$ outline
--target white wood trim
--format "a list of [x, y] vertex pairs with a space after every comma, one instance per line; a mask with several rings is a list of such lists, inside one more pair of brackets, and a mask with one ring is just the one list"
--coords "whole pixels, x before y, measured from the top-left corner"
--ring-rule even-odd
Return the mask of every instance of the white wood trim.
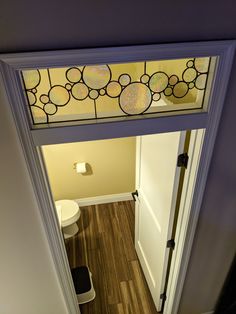
[[[49, 243], [54, 256], [53, 257], [58, 259], [54, 262], [57, 266], [57, 271], [61, 278], [61, 285], [68, 308], [71, 313], [76, 314], [80, 314], [80, 310], [79, 308], [73, 281], [72, 279], [70, 267], [65, 247], [64, 240], [59, 223], [58, 216], [52, 194], [44, 160], [43, 153], [40, 147], [36, 148], [35, 146], [35, 158], [31, 161], [36, 169], [36, 178], [34, 178], [34, 184], [36, 182], [42, 186], [41, 189], [37, 188], [38, 195], [39, 199], [40, 207], [44, 220], [45, 226], [48, 233]], [[32, 154], [30, 158], [33, 158]], [[38, 173], [41, 176], [39, 178]], [[51, 238], [53, 234], [54, 238]], [[32, 173], [33, 177], [35, 174]]]
[[[178, 272], [173, 280], [172, 285], [177, 285], [171, 300], [167, 301], [167, 305], [169, 301], [169, 308], [170, 312], [163, 312], [167, 314], [168, 313], [177, 314], [187, 269], [194, 237], [203, 197], [208, 173], [212, 156], [215, 140], [226, 93], [232, 65], [235, 48], [235, 41], [225, 49], [218, 61], [217, 74], [215, 78], [213, 91], [211, 97], [211, 104], [209, 112], [209, 117], [202, 146], [202, 150], [195, 186], [195, 190], [193, 195], [190, 215], [186, 233], [185, 242], [182, 255], [181, 262]], [[172, 263], [171, 272], [172, 276], [176, 268], [174, 269]], [[172, 289], [168, 287], [169, 291]]]
[[[33, 187], [46, 237], [50, 248], [52, 258], [58, 281], [64, 297], [64, 301], [68, 309], [68, 313], [75, 314], [79, 314], [80, 310], [78, 304], [67, 256], [61, 231], [60, 230], [49, 183], [43, 163], [43, 159], [39, 149], [35, 145], [32, 136], [27, 126], [26, 117], [20, 110], [16, 116], [14, 112], [13, 116], [20, 143]], [[16, 77], [11, 75], [10, 69], [0, 62], [0, 86], [2, 87], [13, 79], [12, 86], [17, 86]], [[10, 107], [13, 102], [21, 104], [22, 99], [17, 90], [13, 88], [10, 92], [7, 88], [3, 93], [7, 92], [5, 102]]]
[[224, 41], [212, 41], [198, 42], [178, 43], [164, 44], [142, 45], [122, 47], [94, 48], [56, 51], [16, 53], [0, 55], [0, 59], [5, 63], [16, 70], [35, 68], [56, 67], [62, 67], [66, 66], [79, 65], [115, 63], [155, 60], [175, 59], [179, 58], [198, 57], [203, 57], [214, 56], [223, 54], [229, 47], [235, 44], [235, 41], [231, 40], [226, 40]]
[[87, 141], [120, 137], [125, 137], [150, 134], [158, 133], [171, 132], [182, 130], [202, 128], [206, 127], [208, 117], [207, 113], [204, 112], [200, 113], [179, 115], [142, 119], [144, 118], [134, 119], [127, 117], [122, 118], [122, 120], [118, 121], [100, 122], [94, 121], [94, 123], [63, 127], [61, 126], [50, 128], [32, 130], [31, 132], [35, 145], [44, 145], [61, 143], [72, 142]]
[[[73, 141], [120, 137], [125, 136], [138, 135], [205, 127], [206, 131], [199, 168], [199, 172], [196, 182], [188, 228], [179, 273], [175, 278], [176, 290], [171, 304], [169, 303], [170, 313], [175, 314], [177, 313], [196, 227], [203, 196], [208, 171], [225, 96], [235, 49], [235, 41], [213, 41], [211, 42], [203, 42], [125, 47], [86, 49], [67, 51], [57, 51], [0, 55], [1, 82], [5, 88], [17, 129], [20, 141], [23, 149], [34, 189], [37, 197], [41, 216], [50, 246], [55, 268], [69, 312], [74, 314], [79, 312], [78, 306], [64, 247], [56, 218], [54, 206], [46, 177], [42, 170], [42, 164], [35, 146], [49, 143], [64, 142], [69, 140]], [[129, 121], [124, 121], [123, 124], [114, 122], [101, 124], [81, 125], [77, 127], [52, 128], [48, 134], [43, 130], [37, 130], [31, 131], [26, 113], [25, 102], [18, 71], [31, 68], [68, 66], [78, 64], [118, 63], [131, 61], [171, 59], [193, 57], [203, 57], [205, 56], [217, 56], [217, 68], [210, 99], [209, 111], [199, 119], [199, 126], [193, 126], [191, 116], [176, 116], [181, 118], [172, 126], [170, 121], [176, 121], [171, 117], [166, 117]], [[50, 137], [47, 143], [45, 134]], [[73, 131], [79, 132], [74, 135]]]
[[205, 312], [201, 314], [214, 314], [214, 311], [209, 311], [211, 312]]
[[135, 157], [136, 155], [135, 170], [135, 186], [136, 190], [138, 190], [140, 186], [140, 178], [141, 156], [141, 136], [137, 136], [136, 139], [136, 152]]
[[[171, 239], [175, 214], [177, 198], [178, 194], [178, 190], [180, 182], [180, 177], [181, 169], [180, 167], [176, 167], [175, 175], [174, 180], [174, 184], [172, 193], [171, 198], [172, 198], [171, 203], [171, 209], [168, 228], [167, 239]], [[166, 248], [165, 255], [165, 260], [164, 264], [163, 271], [165, 275], [162, 278], [161, 290], [164, 294], [164, 290], [166, 278], [166, 273], [168, 264], [168, 260], [170, 252], [170, 250]], [[184, 152], [184, 149], [186, 137], [186, 131], [182, 131], [180, 135], [178, 150], [178, 152], [176, 157], [177, 159], [178, 155]], [[176, 159], [176, 163], [177, 165], [177, 161]], [[185, 181], [185, 176], [184, 179]]]
[[189, 157], [188, 167], [185, 173], [179, 213], [177, 228], [176, 232], [175, 239], [176, 246], [172, 256], [172, 260], [170, 273], [167, 292], [167, 298], [164, 310], [164, 314], [172, 313], [173, 309], [172, 308], [174, 299], [178, 290], [178, 277], [181, 267], [183, 260], [183, 255], [186, 244], [187, 236], [187, 230], [191, 223], [190, 219], [191, 213], [193, 206], [192, 201], [194, 193], [196, 193], [195, 186], [196, 179], [198, 171], [198, 167], [201, 153], [201, 149], [204, 136], [203, 130], [198, 130], [196, 131], [192, 131], [191, 134], [190, 144], [188, 153]]
[[[141, 136], [137, 136], [139, 137], [136, 137], [136, 149], [135, 172], [135, 189], [138, 190], [140, 186], [140, 180], [141, 154]], [[137, 246], [137, 242], [136, 239], [138, 239], [139, 231], [139, 210], [140, 202], [138, 197], [136, 197], [135, 200], [136, 200], [135, 205], [135, 246], [136, 252], [140, 247], [140, 245]], [[140, 256], [143, 256], [141, 253]]]
[[77, 202], [79, 206], [86, 206], [102, 204], [110, 203], [115, 202], [133, 200], [131, 192], [126, 193], [114, 194], [98, 196], [93, 197], [76, 199], [75, 201]]
[[[147, 60], [168, 59], [190, 57], [215, 56], [222, 58], [227, 50], [234, 49], [235, 41], [216, 41], [214, 42], [180, 43], [176, 44], [153, 45], [122, 47], [111, 48], [85, 49], [65, 51], [58, 51], [27, 53], [0, 55], [1, 60], [3, 67], [10, 77], [7, 81], [14, 82], [14, 86], [8, 84], [8, 90], [17, 89], [17, 93], [21, 96], [20, 104], [13, 101], [12, 105], [15, 112], [22, 110], [26, 116], [25, 99], [22, 89], [21, 83], [21, 79], [18, 75], [18, 71], [23, 69], [30, 68], [68, 66], [78, 64], [90, 64]], [[114, 132], [110, 134], [107, 123], [102, 123], [109, 121], [90, 121], [90, 125], [68, 126], [67, 128], [58, 126], [52, 129], [52, 125], [46, 129], [34, 129], [32, 132], [35, 145], [52, 144], [66, 142], [101, 139], [112, 137], [117, 137], [114, 135], [118, 132], [120, 137], [173, 131], [206, 127], [207, 121], [207, 115], [203, 113], [189, 115], [187, 117], [179, 112], [176, 112], [164, 117], [158, 114], [158, 118], [150, 118], [149, 123], [143, 123], [142, 117], [125, 117], [120, 121], [111, 122]], [[130, 118], [132, 121], [132, 127], [130, 127]], [[28, 119], [25, 120], [30, 128]]]

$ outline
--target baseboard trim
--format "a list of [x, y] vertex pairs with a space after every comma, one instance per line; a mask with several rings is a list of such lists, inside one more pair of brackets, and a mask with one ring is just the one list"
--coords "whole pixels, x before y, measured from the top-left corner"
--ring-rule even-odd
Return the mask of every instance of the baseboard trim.
[[211, 311], [209, 312], [205, 312], [201, 314], [213, 314], [214, 312], [215, 311]]
[[127, 193], [115, 194], [105, 195], [99, 196], [86, 198], [76, 199], [75, 201], [77, 202], [79, 206], [87, 206], [101, 204], [111, 203], [115, 202], [132, 200], [132, 197], [131, 192]]

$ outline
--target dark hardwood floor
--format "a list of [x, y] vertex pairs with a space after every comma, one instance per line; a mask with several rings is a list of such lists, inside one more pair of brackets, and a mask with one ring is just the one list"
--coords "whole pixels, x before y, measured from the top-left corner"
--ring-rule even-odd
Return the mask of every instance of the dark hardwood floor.
[[96, 298], [92, 301], [80, 306], [81, 314], [153, 314], [157, 313], [137, 258], [134, 246], [134, 202], [131, 201], [113, 203], [83, 207], [81, 209], [81, 216], [78, 223], [80, 231], [75, 237], [66, 241], [66, 248], [71, 268], [83, 265], [87, 265], [92, 273], [94, 288], [96, 292]]

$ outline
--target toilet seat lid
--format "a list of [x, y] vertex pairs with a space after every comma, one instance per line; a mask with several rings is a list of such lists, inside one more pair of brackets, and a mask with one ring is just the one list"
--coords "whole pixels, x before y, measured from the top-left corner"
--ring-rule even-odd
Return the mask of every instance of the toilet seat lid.
[[60, 200], [55, 202], [56, 207], [58, 215], [59, 220], [62, 227], [65, 227], [70, 225], [78, 220], [80, 216], [80, 210], [78, 205], [75, 201], [71, 200]]

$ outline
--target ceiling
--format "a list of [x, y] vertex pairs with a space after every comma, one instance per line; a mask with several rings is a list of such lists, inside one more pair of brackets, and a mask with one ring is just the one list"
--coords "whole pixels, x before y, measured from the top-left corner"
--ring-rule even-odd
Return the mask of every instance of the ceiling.
[[122, 0], [116, 1], [102, 0], [98, 1], [84, 0], [70, 0], [66, 1], [50, 0], [43, 0], [39, 1], [25, 0], [19, 1], [10, 0], [1, 2], [0, 21], [0, 52], [12, 52], [46, 50], [126, 45], [156, 43], [190, 41], [222, 39], [231, 39], [236, 37], [235, 0], [222, 1], [206, 0], [193, 1], [185, 0], [175, 1], [159, 0], [133, 1]]

